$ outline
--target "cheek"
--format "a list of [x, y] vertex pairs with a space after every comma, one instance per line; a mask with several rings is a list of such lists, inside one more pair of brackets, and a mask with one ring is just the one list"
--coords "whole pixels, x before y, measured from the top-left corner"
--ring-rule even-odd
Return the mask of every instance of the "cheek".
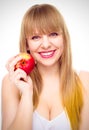
[[63, 50], [64, 49], [64, 45], [63, 38], [59, 38], [56, 42], [56, 47], [57, 47]]
[[27, 43], [28, 41], [28, 46], [29, 50], [33, 52], [37, 51], [37, 49], [38, 49], [40, 45], [39, 42], [35, 42], [35, 41], [28, 40]]
[[29, 48], [30, 51], [35, 51], [35, 47], [30, 45]]
[[30, 51], [31, 52], [32, 52], [36, 51], [37, 47], [36, 44], [30, 43], [28, 43], [28, 48]]
[[59, 48], [60, 47], [63, 51], [64, 47], [64, 43], [62, 39], [60, 42]]
[[59, 48], [60, 54], [62, 54], [64, 50], [64, 44], [63, 39], [59, 39], [61, 40], [57, 43], [57, 47]]
[[64, 44], [62, 44], [60, 48], [61, 50], [61, 56], [63, 54], [64, 48]]
[[59, 55], [62, 55], [64, 50], [64, 45], [62, 43], [59, 47]]
[[[28, 45], [31, 54], [34, 57], [34, 59], [36, 59], [35, 54], [37, 54], [37, 46], [35, 45], [30, 44]], [[35, 53], [36, 52], [36, 53]]]

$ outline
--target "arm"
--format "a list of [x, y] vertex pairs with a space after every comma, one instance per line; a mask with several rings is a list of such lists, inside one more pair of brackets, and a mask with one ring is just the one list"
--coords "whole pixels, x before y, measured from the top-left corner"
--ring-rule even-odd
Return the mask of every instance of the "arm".
[[[13, 57], [10, 59], [8, 61], [6, 65], [7, 71], [8, 69], [9, 74], [3, 78], [2, 85], [2, 130], [31, 130], [32, 122], [33, 105], [32, 101], [33, 91], [33, 84], [31, 79], [23, 70], [19, 69], [18, 69], [14, 71], [14, 67], [18, 61], [22, 59], [22, 57], [18, 56], [17, 57]], [[22, 79], [24, 80], [21, 80]]]
[[84, 88], [84, 93], [83, 91], [84, 97], [84, 103], [81, 115], [82, 120], [81, 121], [80, 130], [88, 130], [89, 128], [89, 72], [80, 72], [80, 78], [83, 84]]
[[27, 90], [25, 90], [24, 95], [23, 93], [20, 99], [20, 96], [19, 91], [17, 87], [10, 81], [8, 76], [5, 76], [5, 77], [2, 82], [2, 130], [31, 130], [32, 122], [32, 116], [33, 110], [32, 97], [31, 93], [30, 93], [27, 88]]

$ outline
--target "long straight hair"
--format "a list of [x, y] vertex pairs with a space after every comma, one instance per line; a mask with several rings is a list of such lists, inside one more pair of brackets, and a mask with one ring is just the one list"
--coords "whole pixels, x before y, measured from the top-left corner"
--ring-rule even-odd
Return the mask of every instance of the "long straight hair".
[[[62, 33], [64, 41], [64, 50], [62, 55], [59, 60], [60, 79], [61, 87], [61, 92], [62, 102], [68, 117], [69, 118], [72, 130], [78, 130], [81, 119], [81, 111], [83, 104], [82, 88], [82, 84], [76, 72], [73, 70], [72, 65], [72, 56], [71, 51], [70, 38], [69, 33], [62, 15], [61, 14], [53, 5], [45, 4], [41, 4], [39, 5], [35, 5], [28, 9], [23, 18], [22, 22], [20, 40], [20, 52], [27, 52], [27, 42], [26, 38], [30, 35], [30, 36], [35, 34], [36, 30], [41, 34], [47, 34], [51, 32], [55, 32]], [[32, 79], [34, 84], [33, 94], [33, 98], [34, 110], [37, 106], [39, 101], [39, 96], [42, 90], [42, 79], [38, 69], [36, 65], [35, 67], [31, 74], [30, 75]]]

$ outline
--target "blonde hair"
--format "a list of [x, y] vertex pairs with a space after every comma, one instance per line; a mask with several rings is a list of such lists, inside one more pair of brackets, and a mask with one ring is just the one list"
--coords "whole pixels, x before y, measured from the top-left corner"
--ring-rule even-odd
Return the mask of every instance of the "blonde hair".
[[[70, 37], [65, 22], [61, 14], [53, 5], [46, 4], [42, 4], [40, 5], [35, 5], [30, 8], [26, 13], [23, 18], [21, 29], [20, 44], [20, 52], [27, 52], [27, 43], [26, 38], [30, 35], [34, 35], [37, 28], [37, 31], [43, 34], [49, 33], [52, 32], [58, 32], [62, 33], [64, 40], [64, 51], [60, 59], [59, 58], [59, 63], [61, 87], [61, 94], [63, 105], [70, 121], [71, 126], [72, 130], [77, 130], [79, 129], [80, 119], [81, 119], [80, 115], [83, 103], [82, 88], [82, 84], [78, 76], [74, 71], [72, 68], [72, 58], [71, 54]], [[37, 67], [37, 65], [33, 71], [32, 71], [31, 75], [34, 85], [34, 89], [33, 98], [34, 108], [36, 108], [38, 104], [39, 100], [39, 96], [41, 92], [42, 88], [42, 79], [38, 69]]]

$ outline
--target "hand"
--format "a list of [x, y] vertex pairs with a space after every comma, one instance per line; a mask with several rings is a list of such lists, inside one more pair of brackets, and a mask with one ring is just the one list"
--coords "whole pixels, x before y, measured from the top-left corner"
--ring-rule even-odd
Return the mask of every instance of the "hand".
[[30, 76], [27, 75], [26, 72], [25, 72], [22, 70], [18, 68], [18, 69], [14, 71], [14, 67], [18, 61], [22, 59], [22, 57], [18, 56], [14, 56], [16, 57], [11, 57], [13, 58], [9, 59], [6, 65], [6, 67], [9, 72], [9, 77], [10, 79], [16, 86], [20, 91], [22, 94], [26, 92], [31, 92], [29, 93], [33, 94], [33, 84], [31, 79]]

